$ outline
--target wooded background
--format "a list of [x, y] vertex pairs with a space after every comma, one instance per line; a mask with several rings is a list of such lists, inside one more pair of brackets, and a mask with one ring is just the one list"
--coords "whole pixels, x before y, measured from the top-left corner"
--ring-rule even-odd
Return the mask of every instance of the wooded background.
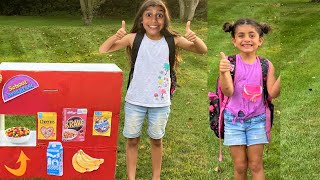
[[[39, 16], [62, 15], [70, 15], [74, 16], [78, 15], [82, 15], [84, 19], [86, 24], [92, 22], [86, 22], [86, 20], [91, 21], [90, 18], [95, 17], [115, 17], [119, 18], [130, 17], [134, 17], [134, 16], [143, 0], [0, 0], [0, 15], [13, 16]], [[178, 18], [184, 21], [188, 20], [192, 20], [194, 18], [206, 21], [207, 17], [207, 0], [164, 0], [168, 7], [173, 18]], [[193, 18], [193, 12], [191, 12], [195, 10], [195, 15]]]

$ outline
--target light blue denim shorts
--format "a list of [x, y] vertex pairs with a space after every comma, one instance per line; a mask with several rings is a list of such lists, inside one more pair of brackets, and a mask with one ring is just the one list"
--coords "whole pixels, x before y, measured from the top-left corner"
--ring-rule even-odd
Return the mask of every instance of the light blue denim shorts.
[[170, 112], [170, 106], [160, 107], [147, 107], [135, 105], [126, 102], [125, 105], [125, 121], [124, 125], [123, 134], [126, 138], [135, 138], [140, 137], [145, 117], [147, 116], [148, 122], [148, 134], [150, 138], [155, 139], [160, 139], [164, 136], [165, 132], [166, 124], [167, 124]]
[[234, 115], [230, 112], [226, 110], [224, 112], [224, 145], [228, 146], [239, 145], [244, 145], [249, 146], [257, 144], [267, 144], [268, 142], [266, 134], [266, 130], [265, 126], [266, 116], [267, 115], [263, 114], [250, 118], [246, 119], [242, 122], [241, 121], [237, 119], [234, 125], [232, 121], [234, 119]]

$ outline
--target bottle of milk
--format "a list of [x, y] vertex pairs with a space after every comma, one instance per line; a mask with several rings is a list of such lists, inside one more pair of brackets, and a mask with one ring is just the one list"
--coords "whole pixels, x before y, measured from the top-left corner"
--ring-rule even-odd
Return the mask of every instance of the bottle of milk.
[[51, 175], [62, 176], [63, 174], [63, 148], [61, 142], [49, 142], [49, 144], [47, 148], [47, 174]]

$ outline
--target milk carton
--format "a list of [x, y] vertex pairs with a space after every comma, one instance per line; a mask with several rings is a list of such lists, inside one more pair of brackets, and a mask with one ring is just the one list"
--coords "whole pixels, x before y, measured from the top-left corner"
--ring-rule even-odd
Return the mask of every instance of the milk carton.
[[49, 142], [49, 144], [47, 148], [47, 174], [51, 175], [62, 176], [63, 174], [63, 148], [61, 142]]

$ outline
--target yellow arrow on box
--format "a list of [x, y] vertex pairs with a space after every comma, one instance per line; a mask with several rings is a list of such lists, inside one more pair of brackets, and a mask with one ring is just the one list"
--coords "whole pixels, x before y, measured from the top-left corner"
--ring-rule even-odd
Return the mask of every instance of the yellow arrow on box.
[[4, 165], [7, 170], [14, 175], [19, 176], [23, 176], [21, 175], [25, 174], [27, 167], [27, 160], [31, 160], [24, 154], [25, 153], [21, 150], [20, 156], [16, 163], [20, 162], [20, 167], [17, 169], [12, 169], [8, 167], [5, 165]]

